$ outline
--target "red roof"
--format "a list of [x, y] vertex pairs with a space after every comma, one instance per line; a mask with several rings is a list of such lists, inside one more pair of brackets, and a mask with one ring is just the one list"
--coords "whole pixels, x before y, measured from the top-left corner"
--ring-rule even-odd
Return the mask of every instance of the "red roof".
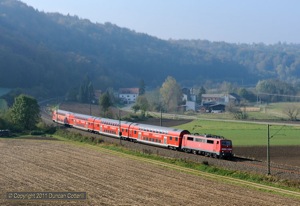
[[119, 94], [139, 94], [139, 88], [120, 88], [119, 90]]

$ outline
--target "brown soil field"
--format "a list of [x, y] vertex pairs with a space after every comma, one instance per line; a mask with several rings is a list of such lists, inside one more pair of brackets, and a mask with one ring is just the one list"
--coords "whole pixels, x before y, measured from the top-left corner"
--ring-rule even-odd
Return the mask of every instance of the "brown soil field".
[[[300, 168], [300, 146], [271, 146], [270, 149], [270, 161], [279, 164], [283, 164], [288, 165], [295, 166]], [[254, 159], [262, 161], [267, 161], [267, 149], [266, 147], [258, 146], [250, 146], [248, 147], [235, 147], [234, 150], [235, 155], [247, 158]]]
[[[194, 175], [185, 173], [179, 171], [133, 159], [127, 158], [120, 155], [112, 155], [102, 150], [98, 150], [96, 146], [75, 145], [64, 141], [43, 140], [9, 139], [0, 139], [0, 205], [223, 205], [299, 205], [299, 199], [285, 197], [277, 194], [263, 192], [256, 189], [218, 180], [214, 180], [207, 177]], [[6, 192], [87, 192], [87, 200], [83, 201], [14, 201], [6, 199]]]

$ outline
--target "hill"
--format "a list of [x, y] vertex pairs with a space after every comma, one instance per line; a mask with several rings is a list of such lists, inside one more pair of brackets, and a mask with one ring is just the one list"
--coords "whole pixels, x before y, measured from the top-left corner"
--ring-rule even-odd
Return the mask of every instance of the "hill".
[[[218, 51], [217, 46], [210, 42], [205, 45], [199, 46], [199, 42], [189, 41], [166, 41], [109, 23], [102, 24], [98, 23], [93, 23], [86, 19], [81, 19], [76, 16], [66, 16], [56, 13], [47, 13], [41, 12], [17, 0], [1, 0], [0, 5], [0, 87], [11, 88], [24, 88], [35, 96], [51, 96], [64, 94], [69, 90], [77, 87], [87, 74], [93, 82], [95, 88], [104, 90], [108, 87], [116, 88], [137, 86], [142, 78], [148, 87], [155, 87], [160, 86], [167, 76], [173, 76], [183, 86], [203, 85], [207, 81], [215, 83], [226, 81], [239, 84], [255, 84], [261, 77], [277, 77], [272, 72], [266, 73], [250, 66], [236, 58], [231, 58], [231, 52], [227, 52], [225, 58], [221, 56], [222, 51], [226, 51], [226, 46]], [[261, 52], [267, 56], [266, 50]], [[214, 48], [213, 53], [210, 48]], [[265, 68], [270, 68], [267, 64]]]

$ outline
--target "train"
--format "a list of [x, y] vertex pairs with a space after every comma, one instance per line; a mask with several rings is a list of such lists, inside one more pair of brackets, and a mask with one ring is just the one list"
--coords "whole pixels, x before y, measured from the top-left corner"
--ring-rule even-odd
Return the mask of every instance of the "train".
[[144, 124], [98, 117], [57, 109], [58, 110], [53, 110], [52, 117], [53, 122], [63, 125], [67, 127], [71, 127], [90, 132], [103, 135], [130, 141], [137, 143], [140, 143], [157, 146], [190, 153], [208, 156], [216, 158], [230, 159], [233, 155], [232, 141], [221, 136], [208, 134], [193, 134], [186, 130], [167, 127]]

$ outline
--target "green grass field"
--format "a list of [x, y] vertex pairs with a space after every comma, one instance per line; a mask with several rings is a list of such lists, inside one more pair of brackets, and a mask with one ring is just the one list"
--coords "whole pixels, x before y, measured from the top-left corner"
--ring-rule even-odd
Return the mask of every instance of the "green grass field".
[[[245, 123], [233, 122], [225, 122], [209, 120], [195, 120], [195, 121], [182, 125], [181, 125], [176, 128], [186, 129], [193, 133], [206, 134], [213, 134], [223, 136], [228, 139], [232, 139], [234, 146], [263, 146], [267, 144], [268, 130], [266, 124]], [[270, 125], [270, 138], [271, 136], [270, 145], [283, 146], [300, 145], [300, 126], [288, 126]]]

